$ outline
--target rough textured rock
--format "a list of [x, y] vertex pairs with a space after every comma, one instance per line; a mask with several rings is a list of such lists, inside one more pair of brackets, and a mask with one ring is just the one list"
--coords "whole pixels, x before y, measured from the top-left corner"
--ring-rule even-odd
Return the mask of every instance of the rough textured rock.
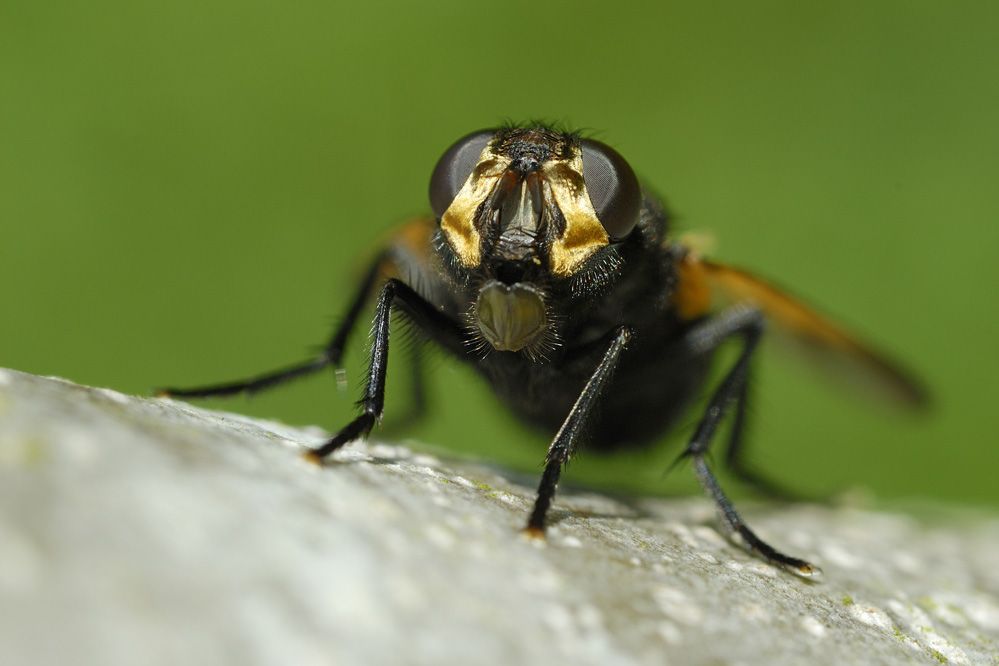
[[759, 505], [745, 512], [761, 534], [824, 567], [825, 577], [816, 582], [796, 578], [755, 559], [720, 535], [707, 500], [617, 499], [569, 490], [559, 496], [548, 543], [539, 544], [519, 536], [534, 490], [489, 467], [439, 460], [395, 445], [354, 445], [323, 469], [302, 462], [296, 452], [323, 433], [18, 373], [0, 370], [0, 664], [559, 664], [999, 664], [999, 520], [954, 513], [928, 527], [909, 517], [803, 505], [781, 508]]

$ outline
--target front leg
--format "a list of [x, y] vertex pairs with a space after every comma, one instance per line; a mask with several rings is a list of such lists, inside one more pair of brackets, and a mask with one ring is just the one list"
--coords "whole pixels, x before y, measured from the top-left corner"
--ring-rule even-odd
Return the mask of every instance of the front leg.
[[383, 415], [391, 317], [394, 306], [399, 306], [422, 327], [430, 332], [440, 342], [446, 346], [461, 347], [461, 333], [459, 329], [439, 313], [416, 292], [400, 280], [392, 278], [386, 281], [377, 299], [371, 335], [372, 339], [368, 373], [364, 395], [359, 402], [362, 413], [325, 443], [305, 453], [303, 458], [319, 465], [325, 457], [349, 442], [367, 436], [376, 423], [380, 422]]
[[544, 537], [546, 515], [554, 497], [563, 468], [568, 463], [582, 436], [586, 422], [619, 362], [622, 353], [632, 334], [630, 327], [622, 326], [615, 330], [608, 348], [571, 409], [566, 419], [551, 444], [546, 456], [546, 462], [535, 505], [524, 532], [531, 537]]

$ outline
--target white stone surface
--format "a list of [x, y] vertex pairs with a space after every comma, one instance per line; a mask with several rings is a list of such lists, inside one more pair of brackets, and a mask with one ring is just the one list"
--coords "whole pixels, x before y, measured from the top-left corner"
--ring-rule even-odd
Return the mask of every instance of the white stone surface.
[[302, 446], [320, 441], [323, 433], [150, 399], [0, 369], [0, 664], [166, 665], [515, 664], [629, 665], [634, 664], [999, 664], [999, 520], [949, 512], [929, 527], [909, 517], [803, 505], [778, 508], [756, 505], [745, 513], [762, 536], [824, 567], [819, 583], [795, 578], [753, 558], [720, 535], [707, 500], [617, 499], [565, 489], [556, 502], [549, 542], [541, 545], [518, 536], [533, 499], [533, 489], [490, 467], [445, 461], [398, 446], [367, 444], [344, 449], [325, 469], [309, 465], [296, 455]]

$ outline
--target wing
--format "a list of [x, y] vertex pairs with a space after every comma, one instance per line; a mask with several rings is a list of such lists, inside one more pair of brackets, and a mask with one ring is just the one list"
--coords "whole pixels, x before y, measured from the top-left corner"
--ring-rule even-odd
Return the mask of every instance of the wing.
[[857, 390], [891, 405], [907, 409], [924, 409], [929, 403], [928, 392], [919, 381], [886, 356], [827, 318], [770, 283], [745, 271], [706, 260], [691, 252], [678, 264], [679, 281], [674, 301], [681, 315], [688, 317], [705, 313], [720, 300], [730, 303], [749, 302], [761, 309], [769, 323], [768, 336], [778, 339], [779, 347], [792, 349], [825, 374], [843, 382], [848, 389]]

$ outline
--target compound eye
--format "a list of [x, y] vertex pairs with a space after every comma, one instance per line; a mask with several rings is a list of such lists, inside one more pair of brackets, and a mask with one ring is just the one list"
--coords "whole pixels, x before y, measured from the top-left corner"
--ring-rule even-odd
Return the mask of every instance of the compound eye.
[[478, 162], [481, 154], [489, 142], [496, 135], [496, 130], [483, 130], [467, 135], [455, 143], [442, 155], [433, 172], [430, 183], [430, 200], [433, 211], [439, 221], [465, 183]]
[[634, 172], [622, 156], [610, 147], [598, 141], [583, 139], [581, 143], [582, 155], [583, 178], [592, 204], [599, 220], [612, 239], [620, 240], [628, 236], [637, 222], [641, 205], [641, 190]]

